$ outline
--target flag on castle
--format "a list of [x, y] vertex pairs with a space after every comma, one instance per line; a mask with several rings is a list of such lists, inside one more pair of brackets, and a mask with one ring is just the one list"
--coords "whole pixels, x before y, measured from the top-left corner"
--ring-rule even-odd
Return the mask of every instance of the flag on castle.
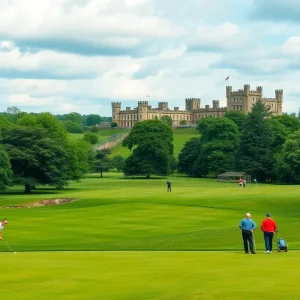
[[225, 81], [229, 80], [229, 76], [227, 76], [225, 80]]

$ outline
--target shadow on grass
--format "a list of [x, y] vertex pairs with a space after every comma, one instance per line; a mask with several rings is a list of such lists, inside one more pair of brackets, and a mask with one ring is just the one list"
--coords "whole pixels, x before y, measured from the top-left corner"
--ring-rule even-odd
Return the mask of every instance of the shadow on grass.
[[75, 188], [66, 188], [59, 190], [55, 188], [35, 188], [37, 189], [33, 189], [30, 193], [25, 193], [24, 190], [12, 190], [4, 191], [0, 192], [0, 196], [3, 195], [22, 195], [26, 196], [31, 195], [40, 195], [44, 194], [48, 195], [55, 194], [60, 194], [66, 191], [71, 191], [78, 190]]

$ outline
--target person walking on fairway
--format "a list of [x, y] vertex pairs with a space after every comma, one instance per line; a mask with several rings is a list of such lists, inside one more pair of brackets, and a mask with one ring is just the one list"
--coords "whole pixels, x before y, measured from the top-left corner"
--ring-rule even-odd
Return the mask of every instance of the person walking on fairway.
[[271, 219], [271, 217], [270, 213], [267, 213], [266, 215], [266, 219], [263, 220], [261, 226], [261, 230], [263, 231], [265, 243], [266, 251], [265, 253], [268, 254], [272, 253], [272, 242], [275, 231], [276, 233], [277, 226], [274, 220]]
[[244, 179], [243, 182], [243, 188], [247, 187], [246, 186], [246, 179]]
[[240, 189], [241, 187], [242, 189], [243, 182], [244, 181], [240, 178], [238, 181]]
[[168, 179], [167, 184], [167, 192], [171, 192], [171, 183]]
[[2, 231], [7, 224], [8, 222], [5, 218], [0, 224], [0, 240], [2, 240]]
[[250, 213], [247, 213], [245, 218], [242, 219], [239, 225], [239, 227], [242, 231], [242, 235], [244, 246], [245, 253], [248, 254], [249, 252], [248, 247], [248, 243], [249, 241], [250, 250], [252, 254], [256, 254], [255, 249], [254, 251], [253, 234], [254, 229], [255, 231], [256, 226], [255, 222], [251, 219], [251, 217]]

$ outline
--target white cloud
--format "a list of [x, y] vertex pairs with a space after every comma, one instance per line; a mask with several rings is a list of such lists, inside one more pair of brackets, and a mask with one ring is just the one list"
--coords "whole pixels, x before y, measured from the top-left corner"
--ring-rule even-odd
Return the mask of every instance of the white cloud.
[[284, 53], [291, 55], [298, 55], [299, 58], [300, 56], [300, 36], [295, 36], [291, 37], [284, 43], [283, 48]]
[[178, 106], [184, 109], [184, 98], [189, 97], [202, 97], [201, 105], [210, 104], [213, 99], [220, 99], [222, 107], [226, 105], [225, 94], [226, 83], [225, 78], [230, 74], [230, 83], [235, 90], [247, 83], [252, 86], [263, 85], [265, 97], [272, 97], [276, 88], [284, 88], [284, 111], [298, 111], [297, 97], [298, 89], [300, 46], [299, 27], [288, 24], [257, 23], [249, 21], [249, 11], [253, 1], [227, 0], [188, 0], [184, 1], [170, 0], [12, 0], [10, 5], [2, 0], [0, 4], [0, 109], [4, 110], [7, 106], [14, 105], [30, 111], [51, 111], [57, 113], [71, 112], [110, 114], [110, 102], [114, 100], [130, 103], [145, 99], [146, 94], [151, 94], [151, 104], [156, 105], [156, 101], [169, 101], [169, 107]]

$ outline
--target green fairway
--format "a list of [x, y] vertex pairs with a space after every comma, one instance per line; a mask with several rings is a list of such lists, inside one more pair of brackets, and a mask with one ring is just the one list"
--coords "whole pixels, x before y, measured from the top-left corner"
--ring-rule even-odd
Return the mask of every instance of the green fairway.
[[55, 252], [3, 254], [1, 267], [2, 273], [0, 291], [6, 300], [57, 299], [103, 299], [107, 300], [156, 299], [172, 300], [176, 299], [185, 300], [205, 299], [212, 300], [218, 299], [227, 300], [253, 299], [260, 300], [268, 299], [281, 300], [279, 299], [294, 300], [299, 299], [300, 287], [297, 283], [300, 272], [300, 255], [298, 251], [287, 253], [275, 253], [271, 255], [258, 254], [253, 256], [235, 252], [228, 253], [224, 252]]
[[[51, 188], [36, 190], [30, 195], [23, 194], [23, 187], [16, 187], [0, 195], [0, 218], [7, 218], [9, 223], [3, 232], [3, 238], [17, 254], [13, 254], [0, 242], [3, 275], [0, 290], [6, 299], [189, 299], [265, 299], [265, 290], [272, 299], [299, 299], [300, 288], [296, 284], [299, 272], [300, 250], [299, 186], [249, 184], [242, 191], [234, 183], [220, 183], [213, 179], [201, 179], [178, 176], [170, 177], [172, 184], [172, 193], [166, 193], [166, 178], [126, 178], [120, 173], [104, 173], [104, 178], [93, 175], [60, 191]], [[276, 237], [274, 243], [275, 251], [270, 255], [264, 254], [263, 236], [259, 228], [266, 212], [271, 212], [278, 224], [280, 233], [289, 243], [289, 252], [276, 253]], [[239, 222], [249, 210], [258, 227], [255, 233], [257, 255], [244, 255]], [[27, 204], [42, 199], [77, 198], [73, 203], [31, 208], [5, 208], [9, 206]]]
[[[0, 214], [10, 220], [4, 234], [8, 241], [20, 251], [61, 250], [218, 250], [241, 249], [241, 239], [238, 224], [246, 212], [250, 211], [258, 226], [267, 212], [271, 212], [278, 223], [280, 232], [289, 242], [290, 249], [300, 249], [300, 239], [297, 228], [300, 228], [299, 209], [299, 186], [263, 185], [247, 185], [246, 189], [240, 191], [234, 183], [219, 183], [212, 179], [202, 179], [179, 177], [172, 177], [173, 193], [166, 193], [166, 179], [125, 179], [121, 173], [106, 173], [102, 179], [96, 175], [83, 180], [79, 183], [73, 183], [63, 191], [52, 189], [35, 191], [30, 195], [24, 195], [21, 190], [16, 189], [0, 196], [1, 206], [14, 205], [45, 199], [66, 198], [76, 198], [75, 203], [24, 209], [0, 208]], [[263, 249], [263, 237], [258, 227], [256, 238], [258, 248]]]

